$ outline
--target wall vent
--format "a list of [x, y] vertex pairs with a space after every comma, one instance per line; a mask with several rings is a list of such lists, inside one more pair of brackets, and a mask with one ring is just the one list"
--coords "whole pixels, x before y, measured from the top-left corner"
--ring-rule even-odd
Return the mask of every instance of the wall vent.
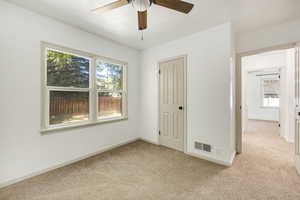
[[202, 151], [211, 152], [211, 145], [198, 142], [195, 142], [195, 148]]

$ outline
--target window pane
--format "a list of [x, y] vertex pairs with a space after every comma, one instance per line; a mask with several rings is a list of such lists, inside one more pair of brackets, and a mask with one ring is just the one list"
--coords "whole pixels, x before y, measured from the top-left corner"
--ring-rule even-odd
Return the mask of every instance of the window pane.
[[263, 87], [264, 85], [264, 93], [267, 94], [279, 94], [280, 86], [280, 81], [276, 79], [272, 79], [268, 80], [264, 80], [263, 85], [264, 83]]
[[90, 61], [89, 59], [73, 55], [52, 50], [47, 50], [47, 86], [67, 87], [88, 88], [89, 86], [89, 73]]
[[59, 91], [50, 91], [50, 114], [49, 119], [50, 125], [57, 124], [87, 120], [89, 119], [89, 93], [87, 92], [79, 92]]
[[263, 102], [264, 102], [263, 106], [270, 107], [279, 107], [280, 101], [279, 95], [280, 91], [280, 81], [277, 79], [267, 79], [263, 80], [263, 86], [264, 98]]
[[96, 63], [96, 69], [97, 87], [98, 89], [117, 90], [121, 90], [122, 88], [122, 83], [123, 67], [119, 65], [102, 62], [101, 60], [97, 60]]
[[265, 95], [264, 98], [264, 106], [269, 107], [279, 107], [280, 105], [280, 99], [278, 95]]
[[98, 117], [102, 118], [111, 117], [117, 117], [122, 115], [122, 93], [118, 92], [99, 92], [98, 95]]

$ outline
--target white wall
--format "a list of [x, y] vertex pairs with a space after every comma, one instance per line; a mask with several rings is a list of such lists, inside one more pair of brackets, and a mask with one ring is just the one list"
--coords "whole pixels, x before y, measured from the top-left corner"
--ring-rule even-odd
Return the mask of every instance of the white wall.
[[[141, 82], [141, 106], [142, 114], [140, 122], [140, 132], [142, 138], [158, 144], [158, 129], [159, 131], [158, 118], [158, 62], [163, 59], [181, 55], [187, 55], [187, 135], [187, 152], [202, 157], [206, 157], [209, 159], [226, 163], [230, 163], [235, 151], [234, 130], [232, 118], [234, 118], [233, 97], [232, 99], [234, 82], [232, 81], [233, 71], [233, 67], [230, 67], [230, 58], [235, 49], [232, 46], [232, 35], [231, 24], [227, 23], [205, 31], [194, 34], [166, 44], [143, 51], [142, 55]], [[194, 144], [195, 140], [213, 145], [213, 153], [204, 153], [195, 149]]]
[[[256, 75], [258, 74], [262, 74], [264, 72], [256, 73], [248, 73], [247, 93], [248, 113], [248, 119], [260, 120], [279, 121], [279, 108], [270, 108], [262, 107], [262, 90], [261, 85], [262, 77]], [[277, 76], [267, 76], [267, 78], [277, 78]]]
[[[0, 0], [0, 22], [1, 26], [0, 37], [0, 113], [0, 186], [14, 180], [40, 171], [100, 150], [107, 147], [138, 138], [137, 129], [139, 114], [139, 59], [140, 55], [138, 51], [119, 45], [72, 27], [4, 2]], [[42, 40], [68, 47], [124, 61], [129, 63], [128, 91], [129, 97], [129, 120], [57, 132], [52, 134], [40, 135], [40, 87], [41, 83], [40, 76], [41, 67], [40, 62], [40, 44]]]
[[295, 42], [300, 42], [300, 21], [299, 19], [297, 20], [288, 22], [274, 26], [268, 27], [252, 32], [242, 34], [238, 34], [236, 38], [236, 49], [238, 53], [256, 50], [266, 48], [273, 47], [279, 45], [283, 45]]

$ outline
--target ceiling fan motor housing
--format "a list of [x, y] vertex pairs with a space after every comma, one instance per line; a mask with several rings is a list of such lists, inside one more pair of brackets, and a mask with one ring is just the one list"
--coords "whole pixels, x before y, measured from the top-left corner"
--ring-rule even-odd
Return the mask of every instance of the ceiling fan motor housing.
[[138, 11], [141, 12], [145, 11], [150, 8], [150, 7], [152, 4], [153, 0], [128, 0], [129, 3], [132, 3], [133, 7]]

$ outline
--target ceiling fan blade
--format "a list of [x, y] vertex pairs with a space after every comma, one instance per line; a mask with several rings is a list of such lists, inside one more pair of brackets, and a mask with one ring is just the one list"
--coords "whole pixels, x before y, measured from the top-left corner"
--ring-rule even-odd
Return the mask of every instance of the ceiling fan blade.
[[117, 8], [121, 7], [130, 3], [129, 2], [128, 0], [117, 0], [117, 1], [110, 3], [106, 5], [102, 6], [98, 8], [93, 9], [92, 11], [95, 12], [101, 13]]
[[139, 30], [143, 30], [147, 28], [147, 10], [145, 11], [141, 11], [143, 12], [138, 11], [138, 22]]
[[193, 4], [178, 0], [153, 0], [153, 3], [164, 7], [178, 11], [184, 13], [189, 13], [192, 9], [194, 5]]

